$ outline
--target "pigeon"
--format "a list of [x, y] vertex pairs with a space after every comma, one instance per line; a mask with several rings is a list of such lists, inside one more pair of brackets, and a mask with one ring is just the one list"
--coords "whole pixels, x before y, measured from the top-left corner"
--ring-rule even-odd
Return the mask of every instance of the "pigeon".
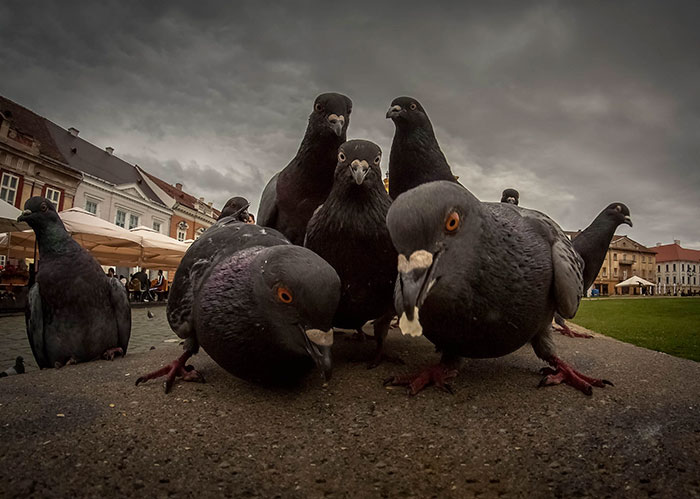
[[[609, 204], [594, 220], [590, 226], [573, 238], [572, 245], [584, 262], [583, 279], [583, 288], [585, 292], [592, 286], [605, 259], [606, 254], [615, 231], [619, 225], [626, 224], [632, 227], [630, 211], [626, 205], [618, 202]], [[590, 338], [593, 336], [583, 333], [578, 333], [570, 329], [561, 315], [555, 314], [555, 322], [559, 327], [554, 329], [566, 336]]]
[[5, 377], [19, 374], [23, 374], [25, 371], [25, 367], [23, 361], [23, 357], [19, 355], [16, 359], [15, 365], [11, 367], [0, 373], [0, 377]]
[[422, 185], [398, 197], [389, 210], [387, 224], [393, 242], [399, 254], [395, 302], [402, 332], [416, 336], [423, 334], [442, 352], [441, 362], [415, 375], [391, 377], [385, 383], [408, 386], [413, 395], [431, 382], [446, 389], [445, 383], [456, 376], [461, 357], [480, 358], [501, 357], [530, 342], [537, 356], [553, 366], [547, 369], [541, 385], [566, 383], [590, 395], [594, 386], [602, 387], [611, 383], [583, 375], [556, 356], [551, 334], [554, 311], [571, 318], [576, 312], [583, 292], [582, 261], [559, 226], [544, 214], [507, 203], [482, 203], [465, 188], [451, 182], [439, 181]]
[[333, 187], [326, 201], [316, 210], [307, 227], [304, 245], [325, 259], [337, 272], [341, 281], [341, 297], [332, 325], [339, 328], [356, 330], [359, 336], [364, 338], [362, 327], [368, 320], [374, 320], [374, 336], [377, 342], [377, 352], [369, 367], [376, 367], [385, 357], [383, 346], [391, 320], [394, 316], [393, 297], [397, 256], [386, 227], [386, 217], [391, 201], [384, 187], [380, 168], [381, 150], [376, 144], [363, 140], [352, 140], [340, 145]]
[[39, 368], [60, 367], [64, 365], [88, 361], [101, 357], [112, 360], [115, 355], [126, 355], [131, 329], [131, 313], [126, 290], [119, 280], [108, 277], [94, 258], [74, 240], [66, 230], [51, 201], [42, 197], [32, 197], [25, 202], [24, 210], [17, 220], [26, 222], [35, 231], [40, 257], [36, 281], [29, 291], [26, 313], [26, 322], [29, 341]]
[[346, 139], [346, 132], [349, 124], [352, 102], [348, 97], [337, 93], [324, 93], [317, 97], [310, 115], [306, 132], [296, 155], [284, 169], [273, 176], [264, 189], [262, 194], [258, 212], [258, 225], [273, 228], [285, 235], [293, 244], [302, 245], [307, 224], [317, 207], [323, 203], [331, 190], [338, 148]]
[[316, 364], [326, 379], [330, 377], [332, 364], [330, 350], [333, 340], [331, 324], [340, 296], [340, 280], [333, 268], [320, 257], [308, 249], [293, 245], [278, 231], [229, 219], [211, 227], [189, 247], [177, 269], [167, 305], [167, 318], [171, 328], [184, 342], [184, 353], [176, 360], [162, 368], [137, 379], [136, 384], [166, 375], [165, 392], [169, 392], [176, 377], [180, 376], [186, 381], [204, 381], [203, 376], [186, 362], [201, 346], [215, 362], [235, 376], [255, 383], [281, 385], [295, 383]]
[[147, 314], [148, 319], [152, 319], [154, 318], [154, 314], [149, 310], [148, 309]]
[[515, 205], [519, 205], [519, 193], [517, 190], [510, 188], [503, 190], [501, 201], [503, 203], [510, 203]]
[[237, 220], [243, 222], [247, 222], [249, 217], [248, 208], [250, 203], [247, 199], [237, 196], [229, 199], [224, 206], [219, 217], [220, 220], [226, 217], [231, 216]]
[[402, 193], [424, 183], [439, 180], [444, 180], [457, 182], [440, 148], [434, 133], [432, 125], [424, 109], [416, 99], [409, 97], [398, 97], [392, 101], [391, 105], [386, 115], [386, 119], [392, 119], [396, 128], [391, 148], [389, 166], [389, 194], [392, 199], [396, 199]]

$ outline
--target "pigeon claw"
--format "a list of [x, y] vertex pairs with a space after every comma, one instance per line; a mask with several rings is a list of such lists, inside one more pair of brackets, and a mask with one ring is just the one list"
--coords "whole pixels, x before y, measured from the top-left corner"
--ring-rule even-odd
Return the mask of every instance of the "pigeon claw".
[[592, 395], [593, 387], [597, 387], [602, 388], [606, 385], [614, 386], [612, 382], [602, 379], [593, 378], [580, 373], [557, 357], [553, 357], [548, 361], [555, 368], [544, 368], [539, 372], [545, 376], [539, 383], [538, 387], [550, 386], [563, 383], [567, 384], [589, 396]]
[[194, 367], [190, 365], [186, 365], [187, 361], [192, 354], [186, 351], [182, 356], [172, 362], [157, 370], [140, 377], [136, 381], [136, 386], [151, 379], [160, 378], [158, 377], [166, 376], [164, 383], [164, 390], [166, 394], [171, 391], [173, 383], [177, 377], [181, 377], [183, 381], [200, 382], [204, 384], [205, 380], [202, 374], [196, 371]]
[[587, 338], [589, 339], [594, 337], [590, 334], [584, 333], [579, 333], [572, 330], [566, 325], [558, 326], [554, 328], [558, 332], [565, 336], [573, 338]]
[[452, 387], [448, 382], [456, 377], [458, 373], [457, 369], [452, 369], [442, 364], [425, 367], [421, 372], [409, 375], [397, 376], [390, 377], [384, 380], [384, 386], [407, 386], [408, 396], [414, 396], [426, 387], [432, 384], [437, 388], [450, 394], [454, 394]]
[[107, 350], [102, 354], [102, 358], [106, 360], [114, 360], [115, 356], [118, 355], [123, 357], [124, 355], [123, 349], [119, 347], [115, 348], [112, 348]]

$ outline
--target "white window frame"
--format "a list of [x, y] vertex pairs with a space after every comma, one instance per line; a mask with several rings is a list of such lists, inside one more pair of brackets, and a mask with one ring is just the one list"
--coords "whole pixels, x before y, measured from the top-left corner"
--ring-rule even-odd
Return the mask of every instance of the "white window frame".
[[[115, 217], [115, 225], [120, 226], [118, 227], [126, 228], [127, 212], [123, 210], [119, 209], [118, 208]], [[120, 219], [120, 214], [123, 214], [123, 219], [121, 222], [121, 224], [119, 223]]]
[[[85, 210], [97, 216], [99, 206], [99, 202], [96, 201], [92, 199], [86, 199], [85, 202]], [[93, 212], [88, 209], [88, 203], [92, 203], [95, 207], [95, 211]]]
[[186, 231], [179, 229], [177, 231], [177, 240], [180, 241], [184, 241], [186, 238]]
[[[159, 220], [154, 219], [152, 222], [152, 227], [156, 232], [160, 233], [163, 225], [163, 224], [164, 223]], [[156, 223], [158, 226], [157, 230], [156, 228]]]
[[6, 265], [7, 256], [4, 254], [0, 254], [0, 267], [3, 267], [3, 269]]
[[[61, 195], [61, 191], [50, 186], [46, 186], [45, 193], [44, 197], [53, 203], [55, 207], [56, 211], [58, 211], [60, 205]], [[56, 196], [56, 200], [52, 199]]]
[[[140, 216], [137, 214], [129, 213], [129, 220], [128, 229], [130, 230], [139, 226]], [[135, 223], [133, 225], [132, 223], [135, 219]]]
[[[2, 172], [2, 176], [0, 180], [0, 198], [13, 206], [15, 205], [15, 203], [19, 187], [19, 183], [20, 177], [16, 175], [12, 174], [8, 172]], [[8, 200], [9, 193], [12, 193], [12, 201]], [[15, 184], [13, 188], [10, 184], [14, 178]], [[5, 195], [3, 198], [2, 192], [5, 191]], [[5, 183], [7, 178], [7, 184]]]

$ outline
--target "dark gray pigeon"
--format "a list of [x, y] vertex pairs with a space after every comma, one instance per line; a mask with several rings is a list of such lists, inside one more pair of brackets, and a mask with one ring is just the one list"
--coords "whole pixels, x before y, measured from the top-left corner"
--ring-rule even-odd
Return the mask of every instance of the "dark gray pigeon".
[[248, 209], [250, 202], [244, 197], [237, 196], [229, 199], [224, 206], [219, 217], [220, 220], [226, 217], [230, 216], [241, 222], [247, 222], [249, 217]]
[[506, 203], [510, 203], [515, 205], [519, 205], [519, 193], [517, 190], [510, 188], [503, 190], [501, 202]]
[[25, 368], [22, 356], [18, 356], [14, 365], [11, 367], [0, 373], [0, 377], [5, 377], [19, 374], [23, 374], [25, 372]]
[[331, 323], [340, 296], [340, 280], [330, 265], [308, 249], [292, 245], [277, 231], [228, 219], [211, 227], [191, 245], [178, 267], [167, 304], [167, 318], [172, 329], [184, 342], [185, 351], [181, 357], [163, 368], [139, 378], [135, 384], [166, 375], [165, 388], [167, 394], [176, 377], [181, 376], [186, 381], [203, 381], [201, 374], [185, 363], [201, 346], [222, 367], [237, 377], [265, 384], [285, 384], [297, 382], [315, 363], [326, 377], [330, 377], [331, 363], [330, 349], [333, 339]]
[[[584, 262], [583, 279], [583, 288], [586, 292], [592, 285], [603, 263], [612, 238], [618, 226], [622, 224], [633, 225], [628, 207], [622, 203], [611, 203], [596, 217], [589, 227], [573, 238], [572, 245]], [[555, 322], [559, 327], [555, 329], [565, 336], [591, 338], [588, 334], [575, 332], [568, 327], [564, 318], [555, 313]]]
[[262, 194], [258, 212], [258, 225], [273, 228], [285, 235], [293, 244], [302, 245], [307, 224], [317, 207], [324, 202], [332, 187], [338, 148], [345, 141], [352, 108], [352, 101], [344, 95], [336, 93], [323, 93], [315, 99], [313, 110], [309, 117], [307, 129], [296, 155], [284, 169], [272, 177], [264, 189]]
[[384, 353], [384, 341], [394, 314], [393, 299], [397, 255], [386, 227], [386, 217], [391, 201], [383, 184], [380, 166], [381, 150], [376, 144], [363, 140], [352, 140], [340, 145], [333, 188], [323, 205], [316, 210], [307, 227], [305, 245], [326, 260], [337, 272], [341, 281], [341, 299], [332, 324], [337, 328], [355, 329], [363, 338], [362, 326], [369, 320], [374, 320], [374, 335], [377, 342], [377, 352], [369, 367], [377, 366], [383, 358], [388, 358]]
[[398, 97], [392, 101], [391, 105], [386, 115], [386, 119], [392, 119], [396, 128], [391, 147], [389, 166], [389, 194], [392, 199], [396, 199], [402, 193], [424, 183], [439, 180], [457, 182], [444, 155], [441, 150], [435, 136], [431, 122], [422, 106], [416, 99], [409, 97]]
[[568, 239], [556, 223], [544, 214], [505, 203], [482, 203], [467, 190], [454, 183], [440, 181], [422, 185], [400, 196], [394, 202], [388, 213], [387, 225], [399, 257], [395, 300], [402, 332], [413, 335], [424, 334], [442, 353], [441, 363], [416, 375], [390, 378], [387, 383], [407, 385], [413, 394], [431, 382], [443, 388], [446, 380], [455, 376], [460, 357], [487, 358], [503, 356], [530, 342], [538, 356], [552, 366], [541, 384], [546, 385], [564, 382], [590, 395], [592, 386], [603, 386], [608, 382], [591, 378], [579, 373], [556, 356], [551, 334], [554, 311], [571, 318], [576, 312], [582, 295], [582, 263]]
[[125, 356], [131, 332], [131, 312], [126, 291], [119, 280], [108, 277], [94, 258], [74, 240], [66, 230], [52, 203], [43, 197], [33, 197], [26, 201], [23, 213], [17, 220], [26, 222], [34, 230], [38, 243], [40, 257], [36, 282], [29, 291], [26, 319], [28, 337], [35, 358], [40, 368], [59, 367], [69, 363], [85, 362], [101, 357], [113, 359], [116, 354]]

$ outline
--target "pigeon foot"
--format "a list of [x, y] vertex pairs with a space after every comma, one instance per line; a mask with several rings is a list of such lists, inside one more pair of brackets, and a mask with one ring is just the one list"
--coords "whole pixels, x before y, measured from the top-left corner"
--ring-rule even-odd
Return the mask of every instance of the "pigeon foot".
[[155, 371], [140, 377], [136, 380], [136, 386], [143, 382], [164, 376], [166, 376], [164, 387], [165, 393], [169, 393], [176, 378], [181, 377], [184, 381], [205, 382], [204, 377], [190, 365], [186, 365], [187, 360], [192, 356], [191, 352], [186, 351], [180, 357], [169, 364]]
[[567, 384], [589, 396], [592, 395], [592, 386], [603, 388], [607, 385], [613, 386], [613, 383], [604, 379], [598, 379], [589, 377], [578, 372], [569, 365], [554, 355], [548, 362], [555, 368], [543, 368], [540, 373], [545, 375], [538, 386], [549, 386], [563, 383]]
[[562, 334], [562, 335], [573, 338], [593, 338], [593, 336], [586, 333], [579, 333], [572, 330], [566, 325], [562, 325], [564, 326], [560, 326], [553, 328]]
[[453, 394], [453, 390], [447, 382], [457, 377], [458, 371], [449, 367], [441, 363], [435, 365], [426, 367], [421, 372], [409, 375], [397, 376], [393, 376], [384, 380], [384, 386], [407, 386], [408, 394], [413, 396], [431, 384], [443, 391]]
[[116, 348], [112, 348], [107, 350], [102, 354], [102, 358], [106, 360], [114, 360], [115, 356], [119, 356], [123, 357], [124, 355], [122, 348], [118, 347]]

